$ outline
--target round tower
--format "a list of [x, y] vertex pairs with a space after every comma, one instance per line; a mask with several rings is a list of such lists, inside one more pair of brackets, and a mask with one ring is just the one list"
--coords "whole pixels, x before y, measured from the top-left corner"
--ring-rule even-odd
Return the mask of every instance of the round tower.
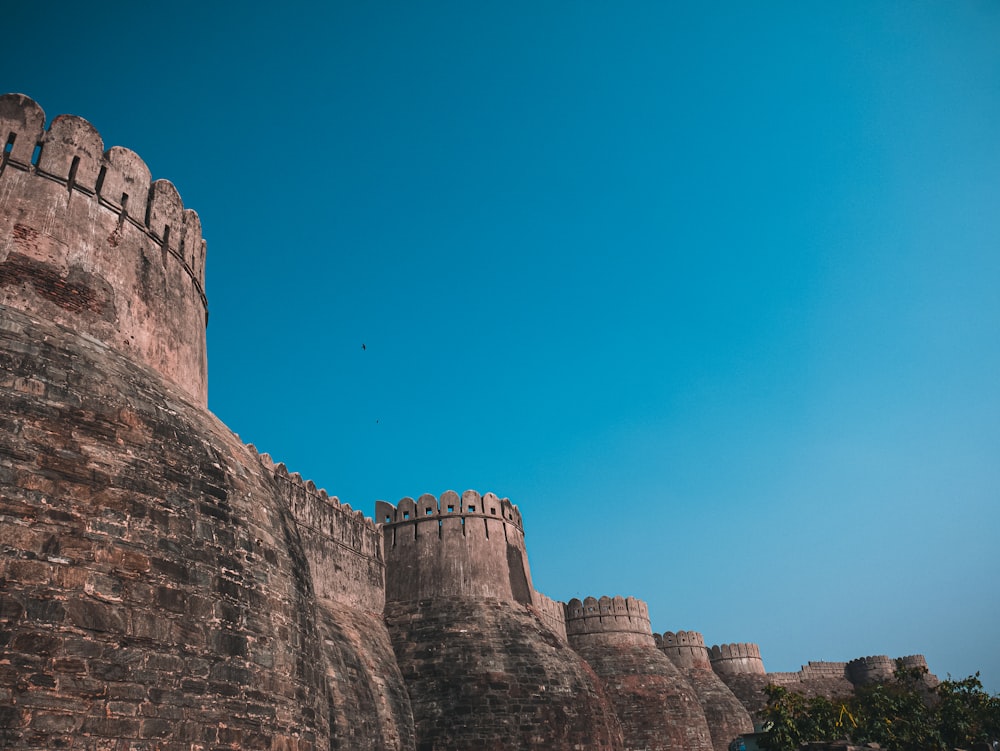
[[847, 665], [847, 677], [856, 686], [860, 686], [875, 682], [879, 682], [889, 680], [894, 676], [896, 668], [895, 661], [885, 655], [865, 656], [851, 661]]
[[438, 499], [431, 495], [403, 499], [397, 504], [376, 502], [376, 521], [381, 525], [386, 568], [386, 622], [411, 700], [418, 748], [481, 751], [588, 748], [597, 751], [622, 750], [622, 730], [601, 684], [580, 657], [537, 614], [549, 606], [534, 593], [527, 558], [521, 514], [515, 505], [490, 493], [447, 491]]
[[709, 653], [701, 633], [683, 630], [676, 632], [668, 631], [657, 637], [657, 644], [663, 652], [678, 668], [697, 694], [710, 729], [715, 751], [728, 751], [730, 742], [739, 735], [753, 731], [753, 722], [748, 712], [740, 701], [712, 669]]
[[698, 696], [675, 665], [657, 648], [652, 632], [646, 603], [633, 597], [603, 597], [599, 598], [573, 599], [565, 606], [566, 631], [570, 644], [587, 662], [604, 682], [622, 724], [627, 748], [661, 750], [682, 748], [707, 751], [713, 747], [712, 736]]
[[732, 643], [734, 644], [714, 645], [709, 652], [712, 669], [719, 675], [762, 675], [766, 674], [760, 654], [759, 645], [751, 643]]
[[143, 160], [131, 150], [116, 146], [106, 148], [100, 135], [85, 119], [67, 115], [55, 117], [46, 129], [43, 109], [31, 99], [19, 94], [0, 95], [0, 239], [0, 303], [87, 335], [158, 371], [203, 407], [207, 400], [207, 372], [205, 342], [208, 303], [204, 293], [205, 246], [198, 214], [184, 207], [176, 188], [167, 180], [153, 180]]
[[767, 704], [764, 689], [769, 683], [760, 653], [759, 646], [753, 643], [732, 643], [712, 646], [709, 650], [709, 659], [713, 671], [725, 683], [753, 717]]
[[402, 602], [451, 597], [486, 598], [531, 604], [533, 591], [525, 546], [521, 515], [516, 506], [492, 493], [482, 496], [470, 489], [460, 496], [455, 491], [446, 491], [439, 500], [428, 493], [418, 499], [404, 498], [395, 506], [383, 501], [376, 502], [376, 520], [382, 524], [387, 561], [386, 584], [386, 601]]

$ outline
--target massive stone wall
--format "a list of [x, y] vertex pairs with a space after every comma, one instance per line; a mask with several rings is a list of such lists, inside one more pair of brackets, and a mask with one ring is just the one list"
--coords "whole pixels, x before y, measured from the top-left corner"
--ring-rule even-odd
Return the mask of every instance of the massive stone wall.
[[88, 122], [75, 116], [57, 116], [45, 130], [45, 114], [35, 102], [20, 94], [0, 96], [0, 147], [5, 147], [0, 164], [0, 303], [93, 336], [109, 346], [156, 369], [204, 406], [207, 396], [205, 337], [207, 302], [203, 291], [205, 248], [198, 214], [184, 207], [176, 189], [167, 180], [152, 181], [148, 168], [135, 152], [116, 146], [106, 149], [100, 136]]
[[243, 445], [214, 419], [148, 368], [120, 356], [107, 346], [5, 306], [0, 311], [0, 516], [3, 643], [0, 657], [0, 722], [9, 748], [48, 751], [59, 748], [157, 748], [163, 751], [189, 751], [198, 744], [219, 749], [326, 749], [330, 730], [328, 690], [308, 568], [289, 509], [278, 501], [273, 483]]

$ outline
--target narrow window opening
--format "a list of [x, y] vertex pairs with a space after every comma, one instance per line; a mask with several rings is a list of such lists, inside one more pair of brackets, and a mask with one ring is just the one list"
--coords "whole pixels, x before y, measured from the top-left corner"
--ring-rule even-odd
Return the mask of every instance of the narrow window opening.
[[496, 514], [496, 510], [495, 508], [491, 508], [490, 511], [491, 514], [495, 516]]
[[106, 174], [107, 170], [106, 166], [101, 166], [98, 177], [96, 183], [96, 191], [99, 195], [102, 194], [103, 184], [106, 178]]
[[486, 539], [489, 539], [489, 530], [488, 519], [483, 519], [484, 523]]
[[73, 158], [70, 169], [67, 181], [67, 186], [69, 191], [72, 192], [75, 182], [80, 161], [80, 157], [78, 156]]
[[408, 520], [409, 518], [409, 512], [405, 511], [403, 513], [403, 518], [404, 520]]
[[163, 238], [161, 244], [161, 258], [163, 266], [166, 267], [171, 227], [167, 224], [164, 228]]
[[385, 518], [385, 523], [389, 523], [391, 522], [391, 518], [390, 515], [386, 515]]
[[392, 548], [396, 547], [396, 530], [394, 527], [392, 530]]
[[461, 519], [461, 526], [463, 534], [463, 536], [466, 536], [467, 532], [466, 533], [465, 519], [463, 516]]
[[121, 196], [120, 204], [121, 210], [120, 221], [128, 215], [127, 207], [129, 195], [124, 192]]
[[447, 508], [447, 513], [454, 513], [454, 506], [452, 505], [448, 505]]
[[425, 509], [425, 515], [430, 517], [433, 513], [433, 508], [429, 507]]
[[475, 513], [476, 509], [477, 508], [473, 505], [469, 505], [471, 506], [468, 506], [468, 512], [471, 513]]
[[443, 525], [443, 521], [439, 519], [438, 524], [438, 531], [439, 539], [441, 539], [442, 535]]
[[13, 145], [16, 139], [16, 134], [12, 132], [9, 135], [4, 148], [4, 152], [5, 156], [10, 154], [12, 151]]
[[31, 164], [37, 166], [40, 157], [42, 146], [40, 143], [35, 145], [32, 155], [31, 160]]

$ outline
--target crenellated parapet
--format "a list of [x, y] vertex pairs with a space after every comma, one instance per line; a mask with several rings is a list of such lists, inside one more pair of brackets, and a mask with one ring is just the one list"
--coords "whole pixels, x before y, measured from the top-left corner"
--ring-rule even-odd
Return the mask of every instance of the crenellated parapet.
[[894, 676], [896, 669], [896, 661], [886, 655], [876, 655], [857, 658], [847, 663], [847, 677], [854, 685], [859, 686], [874, 682], [889, 680]]
[[567, 637], [572, 645], [577, 646], [584, 643], [609, 642], [613, 643], [623, 641], [656, 647], [652, 634], [647, 603], [632, 597], [613, 597], [603, 596], [599, 598], [587, 597], [582, 601], [575, 597], [565, 604], [565, 616]]
[[705, 644], [703, 636], [700, 632], [682, 630], [677, 632], [666, 631], [661, 635], [656, 635], [657, 646], [679, 667], [700, 669], [711, 671], [711, 665], [708, 649]]
[[722, 676], [731, 675], [764, 675], [765, 671], [758, 644], [752, 643], [733, 643], [712, 646], [709, 651], [709, 656], [712, 668], [716, 673]]
[[376, 501], [376, 519], [382, 530], [387, 567], [386, 578], [386, 598], [389, 603], [448, 597], [489, 598], [533, 604], [533, 593], [524, 540], [521, 512], [508, 499], [467, 489], [461, 496], [449, 489], [438, 498], [430, 494], [421, 495], [418, 499], [404, 498], [394, 505], [384, 501]]
[[541, 621], [565, 643], [567, 640], [565, 613], [565, 603], [550, 598], [536, 590], [533, 595], [534, 608]]
[[0, 290], [0, 303], [25, 311], [89, 335], [158, 371], [204, 405], [208, 396], [205, 339], [207, 300], [204, 290], [205, 245], [198, 213], [184, 207], [176, 188], [166, 180], [152, 180], [149, 169], [136, 153], [116, 145], [106, 149], [101, 136], [87, 120], [67, 114], [54, 118], [48, 126], [41, 106], [23, 94], [0, 95]]
[[294, 519], [309, 562], [316, 594], [322, 600], [331, 601], [367, 612], [381, 615], [384, 605], [385, 566], [381, 535], [373, 521], [317, 486], [311, 480], [305, 481], [299, 473], [289, 473], [284, 463], [275, 463], [267, 453], [259, 454], [251, 443], [248, 448], [275, 481], [279, 497]]

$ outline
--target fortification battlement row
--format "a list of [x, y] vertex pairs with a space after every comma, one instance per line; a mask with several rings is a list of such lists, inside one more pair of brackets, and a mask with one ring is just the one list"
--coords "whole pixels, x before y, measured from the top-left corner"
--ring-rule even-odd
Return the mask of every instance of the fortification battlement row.
[[352, 523], [364, 528], [373, 534], [377, 532], [376, 525], [372, 519], [364, 516], [363, 512], [353, 509], [349, 504], [341, 502], [337, 496], [332, 496], [324, 489], [318, 488], [312, 480], [304, 480], [299, 472], [289, 472], [286, 465], [280, 462], [276, 463], [268, 453], [260, 453], [253, 444], [246, 444], [248, 449], [256, 455], [261, 464], [277, 478], [284, 481], [339, 514]]
[[148, 236], [179, 263], [195, 287], [207, 315], [207, 298], [204, 291], [204, 277], [206, 250], [200, 219], [195, 211], [185, 208], [175, 187], [167, 180], [152, 181], [149, 169], [137, 154], [126, 148], [114, 146], [105, 150], [103, 140], [95, 128], [85, 119], [71, 115], [59, 115], [45, 128], [46, 117], [41, 107], [33, 100], [21, 94], [0, 95], [0, 144], [4, 148], [0, 174], [8, 169], [16, 169], [66, 186], [69, 195], [78, 194], [96, 199], [99, 205], [117, 215], [119, 224], [126, 222]]
[[582, 601], [577, 598], [571, 599], [564, 607], [567, 636], [572, 637], [577, 635], [622, 632], [634, 633], [652, 637], [648, 607], [646, 603], [633, 597], [623, 597], [619, 595], [614, 597], [603, 596], [599, 598], [587, 597]]
[[500, 498], [490, 491], [481, 496], [476, 490], [466, 490], [460, 497], [455, 491], [449, 490], [443, 493], [439, 499], [431, 494], [423, 494], [415, 501], [409, 497], [402, 498], [396, 505], [383, 501], [376, 501], [376, 519], [379, 524], [390, 526], [432, 521], [437, 524], [444, 518], [484, 517], [488, 519], [496, 519], [511, 524], [523, 533], [523, 523], [521, 514], [516, 505], [512, 504], [508, 498]]

